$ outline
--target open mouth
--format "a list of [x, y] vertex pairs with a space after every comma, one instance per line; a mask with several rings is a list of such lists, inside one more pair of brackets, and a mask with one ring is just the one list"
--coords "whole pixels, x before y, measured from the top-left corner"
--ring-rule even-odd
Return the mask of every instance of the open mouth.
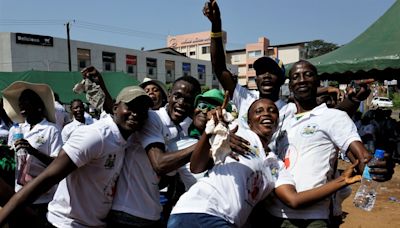
[[273, 127], [275, 123], [272, 119], [268, 118], [264, 118], [266, 119], [262, 119], [260, 122], [260, 124], [266, 127], [271, 128]]
[[263, 81], [261, 84], [261, 86], [262, 90], [263, 90], [267, 91], [275, 89], [274, 88], [274, 84], [269, 80], [265, 80], [267, 81]]
[[296, 91], [301, 92], [306, 92], [310, 90], [311, 89], [307, 86], [299, 86], [296, 90]]
[[129, 128], [134, 130], [139, 129], [141, 125], [140, 124], [138, 121], [127, 121], [126, 123], [128, 127]]
[[186, 111], [185, 109], [178, 107], [174, 107], [173, 112], [174, 110], [174, 115], [178, 117], [181, 117], [185, 115]]

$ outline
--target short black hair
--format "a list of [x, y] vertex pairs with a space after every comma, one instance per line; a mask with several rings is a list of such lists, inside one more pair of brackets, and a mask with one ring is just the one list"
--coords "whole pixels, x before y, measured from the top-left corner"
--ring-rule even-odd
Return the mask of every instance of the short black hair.
[[311, 63], [308, 61], [302, 59], [294, 63], [293, 64], [290, 70], [289, 69], [289, 73], [288, 75], [290, 80], [290, 78], [291, 74], [293, 69], [294, 69], [294, 66], [301, 64], [305, 64], [309, 66], [310, 66], [311, 70], [315, 73], [316, 76], [318, 76], [318, 72], [316, 67]]
[[198, 80], [195, 78], [191, 76], [183, 76], [178, 78], [173, 82], [173, 86], [179, 81], [183, 81], [187, 82], [192, 85], [193, 85], [193, 90], [194, 88], [193, 94], [194, 92], [194, 97], [201, 93], [201, 86]]

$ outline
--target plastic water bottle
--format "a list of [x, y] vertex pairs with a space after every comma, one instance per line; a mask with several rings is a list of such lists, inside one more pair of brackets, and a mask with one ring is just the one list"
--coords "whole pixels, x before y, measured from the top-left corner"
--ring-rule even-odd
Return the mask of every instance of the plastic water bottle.
[[[25, 178], [26, 174], [27, 156], [28, 154], [26, 149], [24, 148], [19, 148], [17, 151], [15, 148], [15, 155], [17, 162], [17, 172], [18, 174], [17, 179], [17, 184], [22, 185], [26, 184]], [[22, 130], [19, 124], [15, 124], [14, 126], [13, 139], [14, 144], [18, 139], [23, 139], [24, 137]]]
[[376, 148], [374, 156], [368, 163], [363, 172], [361, 183], [361, 184], [355, 195], [353, 202], [353, 204], [357, 207], [366, 211], [371, 211], [374, 206], [376, 199], [378, 184], [379, 186], [378, 182], [374, 181], [371, 176], [369, 172], [369, 168], [368, 166], [374, 165], [377, 161], [385, 159], [384, 158], [384, 151]]

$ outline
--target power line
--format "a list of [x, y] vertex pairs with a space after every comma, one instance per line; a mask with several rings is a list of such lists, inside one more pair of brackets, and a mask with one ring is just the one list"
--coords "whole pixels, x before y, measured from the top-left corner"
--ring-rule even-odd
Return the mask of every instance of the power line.
[[80, 21], [76, 21], [76, 26], [82, 28], [96, 30], [100, 31], [116, 33], [124, 35], [141, 36], [139, 37], [149, 38], [160, 39], [164, 40], [167, 36], [166, 34], [154, 33], [142, 31], [126, 28], [119, 27], [115, 26], [105, 25], [94, 23], [78, 20]]
[[0, 25], [59, 25], [64, 23], [64, 21], [62, 20], [49, 19], [43, 20], [30, 20], [12, 19], [0, 19]]

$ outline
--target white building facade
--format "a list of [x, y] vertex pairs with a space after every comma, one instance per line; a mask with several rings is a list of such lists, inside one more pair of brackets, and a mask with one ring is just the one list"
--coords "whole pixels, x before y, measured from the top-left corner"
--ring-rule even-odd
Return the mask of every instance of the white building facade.
[[[20, 33], [0, 32], [0, 71], [9, 72], [16, 72], [29, 70], [54, 71], [68, 71], [71, 64], [71, 71], [79, 71], [87, 66], [92, 65], [101, 71], [112, 71], [125, 72], [141, 82], [146, 77], [154, 78], [166, 83], [172, 82], [176, 79], [184, 75], [189, 75], [198, 79], [202, 85], [208, 86], [210, 88], [217, 88], [219, 84], [212, 72], [211, 62], [208, 60], [194, 59], [168, 50], [163, 53], [159, 51], [144, 51], [72, 40], [70, 42], [70, 57], [71, 61], [69, 64], [68, 47], [68, 43], [66, 39], [30, 34]], [[233, 71], [237, 73], [237, 66], [229, 66]]]

